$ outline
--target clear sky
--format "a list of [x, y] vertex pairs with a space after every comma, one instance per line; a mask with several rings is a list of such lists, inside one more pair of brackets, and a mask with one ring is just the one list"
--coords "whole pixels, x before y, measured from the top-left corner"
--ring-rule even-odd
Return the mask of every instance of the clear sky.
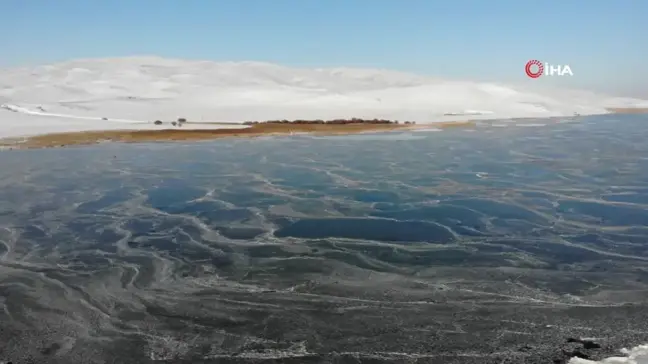
[[193, 59], [267, 61], [292, 66], [352, 66], [386, 68], [451, 78], [524, 82], [531, 82], [524, 74], [524, 63], [533, 58], [554, 64], [569, 64], [575, 77], [552, 78], [551, 82], [638, 96], [648, 96], [648, 0], [555, 0], [535, 1], [513, 0], [145, 0], [1, 0], [0, 5], [0, 67], [51, 63], [67, 59], [140, 55], [149, 55]]

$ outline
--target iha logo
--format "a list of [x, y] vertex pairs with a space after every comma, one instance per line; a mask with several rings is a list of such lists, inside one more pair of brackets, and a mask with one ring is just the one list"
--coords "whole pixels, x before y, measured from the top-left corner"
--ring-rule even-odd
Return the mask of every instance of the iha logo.
[[566, 75], [573, 76], [573, 73], [569, 65], [555, 65], [547, 63], [548, 62], [543, 63], [537, 60], [531, 60], [526, 63], [525, 67], [525, 71], [528, 77], [533, 78], [538, 78], [543, 75], [548, 76], [564, 76]]

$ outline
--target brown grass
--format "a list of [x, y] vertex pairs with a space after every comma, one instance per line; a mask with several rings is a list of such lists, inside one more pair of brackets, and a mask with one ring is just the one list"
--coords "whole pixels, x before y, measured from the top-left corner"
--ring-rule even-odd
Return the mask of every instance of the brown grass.
[[648, 113], [648, 108], [605, 108], [609, 111], [614, 113], [627, 114], [641, 114]]
[[[319, 135], [333, 135], [388, 131], [400, 129], [406, 130], [430, 127], [430, 125], [392, 124], [367, 124], [363, 123], [351, 124], [282, 124], [262, 123], [253, 125], [247, 128], [237, 129], [225, 129], [199, 130], [183, 129], [139, 130], [114, 130], [58, 133], [29, 137], [19, 141], [15, 140], [0, 140], [0, 146], [24, 149], [58, 147], [78, 145], [88, 145], [106, 141], [127, 143], [148, 142], [185, 141], [205, 140], [232, 137], [257, 137], [271, 135], [287, 135], [293, 133], [307, 133]], [[474, 122], [453, 122], [433, 124], [434, 127], [457, 127], [474, 125]]]

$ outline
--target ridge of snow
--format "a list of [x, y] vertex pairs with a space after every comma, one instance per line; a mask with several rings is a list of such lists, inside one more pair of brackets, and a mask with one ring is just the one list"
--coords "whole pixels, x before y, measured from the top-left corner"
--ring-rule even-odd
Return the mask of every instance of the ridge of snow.
[[419, 124], [474, 119], [488, 119], [585, 115], [608, 113], [606, 107], [648, 107], [648, 100], [609, 97], [584, 91], [560, 90], [531, 91], [520, 86], [481, 82], [455, 81], [389, 70], [349, 68], [292, 68], [264, 62], [221, 62], [181, 60], [147, 56], [135, 57], [73, 60], [51, 65], [0, 70], [0, 137], [18, 136], [67, 131], [66, 122], [77, 131], [86, 122], [88, 130], [144, 127], [156, 120], [171, 121], [180, 117], [199, 122], [242, 122], [248, 120], [293, 119], [376, 118], [415, 121]]

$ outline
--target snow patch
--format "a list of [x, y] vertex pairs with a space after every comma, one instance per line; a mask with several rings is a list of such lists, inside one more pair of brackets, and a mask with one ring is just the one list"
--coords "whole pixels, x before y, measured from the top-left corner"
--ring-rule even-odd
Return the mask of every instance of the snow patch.
[[612, 357], [604, 359], [600, 361], [595, 361], [579, 358], [572, 358], [567, 364], [648, 364], [648, 344], [635, 347], [631, 349], [622, 349], [621, 353], [625, 355], [624, 357]]

